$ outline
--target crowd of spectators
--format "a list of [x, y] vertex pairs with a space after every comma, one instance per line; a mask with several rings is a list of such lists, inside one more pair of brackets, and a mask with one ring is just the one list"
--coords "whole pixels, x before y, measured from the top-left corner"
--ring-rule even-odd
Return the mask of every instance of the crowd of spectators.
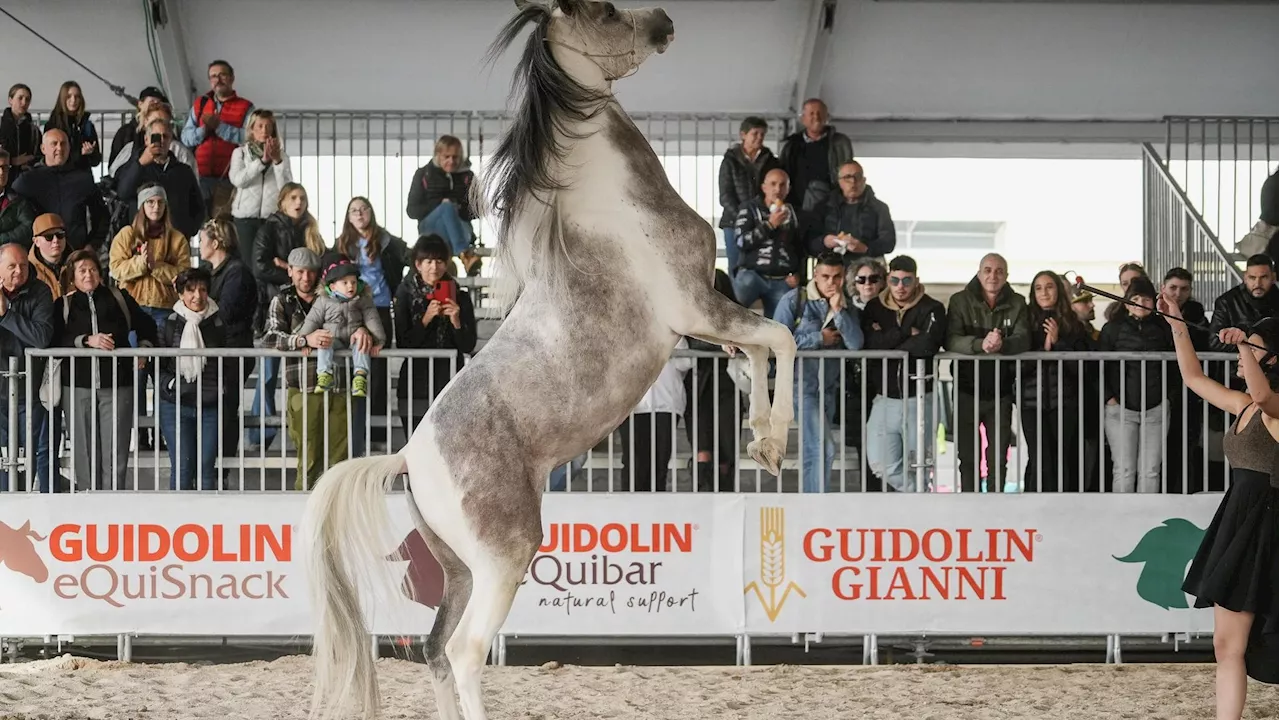
[[[314, 482], [327, 464], [365, 453], [367, 401], [375, 417], [387, 412], [390, 368], [377, 353], [385, 347], [452, 350], [452, 356], [405, 364], [400, 385], [400, 417], [414, 424], [476, 343], [475, 305], [455, 278], [457, 262], [472, 276], [480, 271], [468, 193], [473, 178], [460, 140], [442, 136], [432, 160], [415, 175], [405, 212], [420, 222], [421, 236], [409, 245], [380, 226], [368, 198], [351, 198], [340, 235], [326, 243], [305, 188], [294, 180], [273, 113], [238, 95], [232, 64], [216, 59], [208, 65], [208, 90], [194, 99], [180, 127], [165, 92], [151, 86], [140, 93], [133, 119], [120, 127], [105, 150], [80, 85], [64, 82], [43, 127], [33, 119], [31, 87], [14, 83], [0, 125], [0, 355], [17, 356], [31, 348], [90, 348], [104, 357], [71, 357], [33, 364], [34, 385], [40, 388], [31, 410], [37, 483], [41, 490], [130, 488], [129, 458], [149, 449], [168, 450], [171, 488], [215, 488], [232, 473], [217, 470], [217, 458], [269, 449], [278, 439], [276, 391], [284, 358], [284, 422], [298, 455], [298, 487]], [[106, 356], [120, 348], [191, 348], [192, 356], [148, 358]], [[316, 307], [363, 314], [358, 325], [306, 322]], [[69, 444], [71, 472], [51, 471], [50, 456]], [[316, 354], [303, 359], [233, 351], [254, 347]], [[255, 370], [257, 382], [248, 412], [241, 411], [242, 391]], [[8, 403], [0, 407], [0, 443], [8, 443]], [[350, 378], [346, 359], [331, 357], [337, 349], [349, 349], [358, 366]], [[20, 432], [26, 432], [26, 397], [18, 402]], [[143, 428], [142, 417], [153, 417], [155, 432]], [[0, 474], [0, 490], [9, 486], [8, 474]]]
[[[218, 487], [217, 457], [270, 448], [280, 438], [272, 418], [281, 413], [298, 457], [297, 487], [308, 487], [328, 465], [364, 452], [366, 401], [376, 417], [390, 408], [388, 364], [377, 355], [383, 347], [449, 349], [454, 355], [403, 362], [397, 384], [398, 416], [411, 428], [478, 343], [474, 302], [456, 277], [480, 273], [469, 193], [474, 177], [462, 141], [446, 134], [410, 182], [404, 210], [420, 232], [412, 246], [381, 227], [367, 197], [350, 199], [339, 235], [326, 244], [305, 187], [294, 180], [273, 113], [236, 94], [232, 65], [219, 59], [208, 65], [209, 91], [194, 99], [179, 132], [167, 97], [156, 87], [141, 92], [134, 120], [118, 129], [105, 156], [80, 86], [64, 82], [43, 129], [31, 118], [31, 88], [12, 85], [0, 130], [0, 355], [56, 346], [112, 351], [124, 347], [297, 350], [310, 357], [213, 354], [159, 360], [65, 359], [37, 368], [41, 395], [31, 415], [39, 486], [128, 487], [128, 448], [168, 447], [172, 487]], [[826, 105], [815, 98], [804, 104], [799, 127], [775, 153], [765, 145], [768, 121], [747, 117], [720, 165], [719, 192], [727, 272], [717, 271], [717, 290], [791, 328], [801, 351], [795, 387], [803, 492], [830, 491], [835, 450], [842, 443], [866, 453], [868, 488], [915, 491], [915, 472], [950, 410], [962, 490], [999, 491], [1007, 480], [1010, 444], [1027, 446], [1023, 490], [1159, 491], [1170, 468], [1197, 467], [1207, 449], [1181, 435], [1200, 438], [1201, 408], [1177, 389], [1176, 367], [1158, 360], [1076, 364], [1009, 358], [1028, 352], [1110, 351], [1140, 353], [1172, 350], [1169, 326], [1152, 312], [1158, 295], [1178, 304], [1189, 321], [1207, 321], [1189, 270], [1172, 267], [1158, 285], [1138, 263], [1123, 265], [1118, 280], [1130, 305], [1113, 303], [1099, 328], [1090, 293], [1075, 291], [1050, 268], [1031, 278], [1030, 299], [1015, 291], [1002, 256], [984, 256], [972, 281], [945, 300], [927, 295], [917, 259], [899, 254], [891, 208], [874, 190], [849, 138], [830, 125]], [[640, 489], [663, 490], [678, 418], [683, 419], [703, 488], [734, 486], [736, 385], [727, 363], [673, 358], [621, 430], [624, 466]], [[1197, 349], [1231, 352], [1215, 335], [1223, 327], [1243, 327], [1277, 312], [1274, 257], [1250, 256], [1244, 282], [1215, 301], [1211, 332], [1196, 335]], [[917, 384], [914, 367], [944, 351], [987, 361], [954, 361], [952, 394], [935, 400], [936, 378]], [[71, 436], [73, 478], [50, 472], [50, 452]], [[912, 362], [858, 358], [815, 352], [905, 350]], [[159, 434], [130, 436], [132, 416], [153, 414]], [[350, 348], [359, 365], [354, 376], [329, 359], [334, 348]], [[1204, 474], [1193, 472], [1163, 488], [1204, 489]], [[242, 413], [240, 391], [257, 370], [252, 406]], [[96, 435], [116, 439], [98, 449], [75, 440]], [[315, 317], [360, 312], [349, 326]], [[274, 406], [281, 371], [286, 379], [283, 413]], [[0, 404], [0, 442], [7, 434], [7, 404]], [[913, 432], [924, 407], [925, 447]], [[560, 468], [550, 484], [563, 488], [568, 472]], [[104, 180], [95, 183], [92, 170], [105, 162]], [[694, 339], [680, 347], [711, 349]]]

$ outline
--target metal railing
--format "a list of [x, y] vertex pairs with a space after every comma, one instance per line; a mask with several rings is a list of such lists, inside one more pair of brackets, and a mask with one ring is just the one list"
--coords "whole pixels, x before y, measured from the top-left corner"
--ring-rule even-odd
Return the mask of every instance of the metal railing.
[[1163, 157], [1172, 177], [1206, 223], [1213, 236], [1229, 251], [1233, 253], [1237, 241], [1252, 227], [1260, 212], [1259, 200], [1262, 183], [1275, 168], [1272, 164], [1280, 158], [1280, 120], [1276, 117], [1206, 117], [1170, 116], [1165, 118], [1165, 144]]
[[1242, 281], [1243, 271], [1234, 261], [1234, 253], [1222, 245], [1214, 231], [1206, 222], [1149, 143], [1143, 143], [1143, 262], [1152, 278], [1160, 278], [1172, 267], [1182, 267], [1194, 274], [1196, 295], [1210, 308], [1217, 297]]
[[[1132, 491], [1180, 493], [1224, 489], [1227, 467], [1219, 445], [1230, 416], [1211, 409], [1179, 382], [1173, 353], [1029, 353], [995, 358], [945, 354], [889, 372], [890, 362], [906, 359], [901, 352], [804, 351], [798, 356], [796, 388], [773, 390], [795, 392], [796, 412], [780, 479], [767, 473], [745, 453], [751, 434], [745, 420], [749, 380], [742, 375], [744, 362], [712, 351], [678, 351], [672, 359], [685, 361], [686, 406], [666, 417], [635, 413], [597, 445], [549, 474], [548, 492], [624, 492], [650, 488], [668, 492], [851, 492], [896, 491], [975, 492]], [[52, 347], [9, 359], [4, 470], [21, 478], [7, 488], [89, 491], [305, 491], [328, 466], [346, 457], [398, 452], [429, 405], [438, 362], [457, 370], [454, 350], [383, 350], [384, 365], [374, 365], [368, 398], [352, 398], [345, 388], [317, 395], [309, 387], [269, 391], [280, 411], [253, 413], [249, 403], [265, 362], [283, 360], [308, 370], [311, 357], [260, 349], [120, 349], [112, 352]], [[217, 402], [199, 402], [155, 394], [156, 367], [193, 354], [219, 361]], [[118, 359], [90, 388], [63, 387], [61, 403], [52, 413], [42, 406], [38, 390], [45, 363], [59, 357], [75, 378], [91, 362], [108, 357]], [[1207, 373], [1224, 381], [1234, 376], [1235, 355], [1205, 355], [1201, 359]], [[873, 390], [898, 385], [911, 389], [907, 401], [895, 400]], [[246, 449], [246, 435], [254, 430], [262, 437], [256, 449]], [[414, 361], [429, 360], [426, 379], [414, 365]], [[194, 382], [194, 396], [202, 398], [203, 375]], [[156, 432], [150, 448], [142, 442], [146, 430]], [[147, 369], [133, 375], [137, 359], [146, 359]], [[349, 376], [350, 355], [338, 354]], [[1137, 408], [1112, 404], [1116, 395]]]

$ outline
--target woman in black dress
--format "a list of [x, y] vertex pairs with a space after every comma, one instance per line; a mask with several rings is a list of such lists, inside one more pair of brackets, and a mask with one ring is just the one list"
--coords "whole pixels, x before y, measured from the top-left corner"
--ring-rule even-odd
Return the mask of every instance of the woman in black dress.
[[[1277, 334], [1275, 318], [1268, 318], [1246, 332], [1236, 328], [1222, 329], [1219, 338], [1223, 343], [1238, 345], [1240, 358], [1237, 372], [1247, 383], [1249, 394], [1231, 390], [1205, 376], [1184, 323], [1171, 321], [1180, 371], [1189, 388], [1209, 403], [1237, 418], [1223, 438], [1223, 451], [1232, 467], [1231, 482], [1188, 570], [1182, 590], [1196, 597], [1195, 608], [1214, 607], [1214, 648], [1217, 661], [1216, 696], [1218, 720], [1238, 720], [1243, 712], [1248, 677], [1271, 684], [1277, 683], [1277, 468], [1277, 438], [1280, 434], [1280, 410], [1274, 389]], [[1178, 306], [1161, 298], [1158, 309], [1181, 321]], [[1240, 342], [1247, 341], [1269, 348], [1265, 354]]]

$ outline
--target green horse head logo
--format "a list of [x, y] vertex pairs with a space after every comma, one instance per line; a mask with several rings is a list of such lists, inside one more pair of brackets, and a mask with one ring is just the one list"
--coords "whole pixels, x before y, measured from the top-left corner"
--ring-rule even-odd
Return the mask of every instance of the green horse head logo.
[[1112, 558], [1124, 563], [1145, 563], [1137, 581], [1137, 593], [1143, 599], [1165, 609], [1188, 609], [1185, 593], [1181, 589], [1188, 564], [1196, 553], [1205, 531], [1187, 520], [1180, 518], [1171, 518], [1145, 533], [1134, 549], [1127, 556]]

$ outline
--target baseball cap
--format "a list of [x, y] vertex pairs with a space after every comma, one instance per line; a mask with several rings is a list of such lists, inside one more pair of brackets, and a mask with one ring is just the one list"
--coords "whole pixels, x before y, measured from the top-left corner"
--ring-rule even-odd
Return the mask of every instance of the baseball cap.
[[1086, 291], [1079, 291], [1070, 299], [1073, 304], [1077, 302], [1085, 302], [1093, 299], [1094, 297], [1093, 293]]
[[169, 102], [168, 99], [160, 89], [153, 86], [149, 86], [141, 91], [138, 97], [139, 101], [149, 98], [155, 98], [167, 104]]
[[292, 250], [288, 256], [287, 263], [289, 266], [307, 270], [319, 270], [321, 265], [320, 258], [312, 251], [304, 247], [299, 247]]
[[65, 233], [65, 225], [62, 219], [59, 215], [52, 213], [46, 213], [37, 217], [33, 222], [32, 231], [33, 236], [41, 236], [53, 230], [62, 229]]

